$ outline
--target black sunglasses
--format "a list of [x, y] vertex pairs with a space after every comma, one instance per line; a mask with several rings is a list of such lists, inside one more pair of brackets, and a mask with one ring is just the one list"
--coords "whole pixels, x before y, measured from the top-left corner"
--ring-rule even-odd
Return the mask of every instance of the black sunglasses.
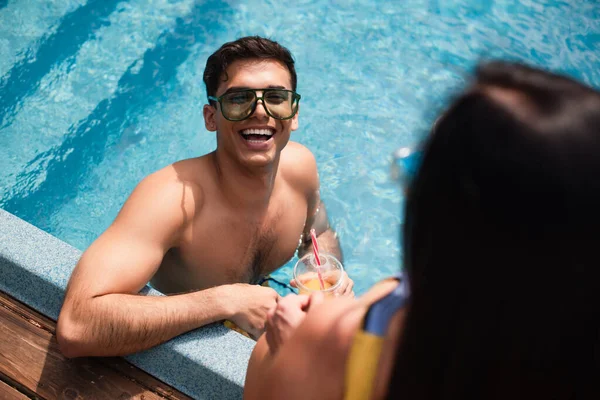
[[[255, 111], [258, 101], [261, 100], [266, 113], [271, 117], [280, 120], [285, 120], [293, 118], [298, 110], [299, 102], [301, 98], [300, 94], [290, 90], [282, 89], [244, 89], [228, 92], [218, 97], [208, 96], [209, 100], [215, 101], [220, 104], [221, 112], [225, 119], [232, 121], [241, 121], [250, 117]], [[257, 92], [262, 92], [262, 96], [258, 96]]]

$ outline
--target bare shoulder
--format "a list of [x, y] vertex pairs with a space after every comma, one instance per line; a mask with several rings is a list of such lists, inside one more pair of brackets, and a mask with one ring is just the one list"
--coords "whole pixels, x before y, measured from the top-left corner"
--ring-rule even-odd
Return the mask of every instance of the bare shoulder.
[[319, 180], [317, 166], [315, 158], [312, 152], [306, 147], [299, 143], [290, 141], [281, 154], [280, 169], [283, 176], [291, 185], [299, 189], [307, 190], [308, 192], [317, 190], [319, 185]]
[[331, 351], [340, 354], [346, 354], [350, 347], [353, 338], [370, 306], [388, 294], [398, 285], [398, 281], [389, 279], [379, 282], [360, 298], [340, 297], [328, 300], [310, 309], [304, 322], [299, 329], [299, 334], [312, 346], [323, 346], [323, 352]]
[[[343, 397], [343, 386], [346, 360], [355, 334], [365, 310], [360, 303], [348, 298], [328, 299], [320, 304], [310, 308], [305, 319], [285, 345], [281, 348], [271, 369], [271, 375], [269, 381], [275, 393], [281, 393], [285, 390], [289, 394], [288, 399], [320, 398], [325, 399], [339, 399]], [[295, 365], [289, 369], [288, 365]]]
[[180, 161], [165, 167], [145, 177], [136, 187], [125, 204], [119, 216], [144, 213], [152, 215], [156, 222], [163, 222], [161, 217], [165, 217], [174, 222], [182, 223], [181, 218], [188, 218], [193, 216], [203, 202], [203, 192], [201, 182], [195, 179], [192, 170], [202, 168], [203, 162], [198, 158]]
[[343, 361], [351, 345], [354, 336], [367, 309], [365, 305], [355, 299], [346, 297], [338, 298], [327, 300], [316, 307], [311, 308], [304, 322], [298, 330], [298, 342], [306, 343], [307, 348], [320, 349], [313, 354], [319, 354], [321, 359], [326, 358]]
[[[346, 297], [327, 299], [321, 303], [311, 305], [305, 319], [272, 359], [267, 360], [266, 367], [260, 370], [256, 364], [249, 366], [249, 375], [253, 384], [251, 393], [245, 393], [245, 399], [279, 399], [282, 393], [286, 393], [286, 399], [290, 400], [311, 398], [328, 399], [339, 399], [343, 397], [346, 366], [347, 360], [354, 338], [371, 303], [385, 295], [395, 287], [393, 282], [385, 281], [380, 285], [374, 287], [362, 298], [357, 299]], [[254, 361], [270, 357], [264, 337], [255, 350]], [[394, 351], [389, 352], [390, 361], [385, 365], [390, 369], [389, 364], [393, 362]], [[381, 386], [384, 390], [388, 380], [383, 380]], [[398, 332], [393, 332], [394, 337], [398, 336]]]

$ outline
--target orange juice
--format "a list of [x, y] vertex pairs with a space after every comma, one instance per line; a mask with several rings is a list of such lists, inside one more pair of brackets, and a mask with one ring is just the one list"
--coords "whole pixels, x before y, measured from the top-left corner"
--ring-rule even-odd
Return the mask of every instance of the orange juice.
[[[321, 253], [320, 256], [321, 265], [316, 264], [314, 254], [308, 253], [300, 258], [294, 267], [293, 272], [293, 278], [297, 284], [299, 294], [308, 294], [320, 291], [326, 295], [337, 296], [344, 279], [344, 273], [342, 264], [333, 255]], [[319, 275], [323, 278], [324, 289], [320, 288]]]
[[[299, 287], [299, 294], [309, 294], [314, 291], [319, 291], [321, 290], [320, 283], [318, 278], [313, 278], [315, 279], [311, 279], [304, 281], [301, 282], [302, 286], [304, 286], [303, 288]], [[327, 289], [333, 286], [330, 282], [324, 280], [323, 282], [324, 286], [324, 289]]]

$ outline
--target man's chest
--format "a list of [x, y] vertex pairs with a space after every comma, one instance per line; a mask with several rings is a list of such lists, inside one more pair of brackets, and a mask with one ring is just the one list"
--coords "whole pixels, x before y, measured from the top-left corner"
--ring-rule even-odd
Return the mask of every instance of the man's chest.
[[262, 218], [256, 218], [251, 214], [234, 212], [216, 208], [194, 222], [192, 228], [186, 235], [178, 249], [179, 258], [196, 278], [204, 282], [210, 282], [214, 285], [240, 282], [249, 283], [285, 264], [294, 255], [303, 231], [307, 213], [306, 202], [292, 200], [279, 205]]

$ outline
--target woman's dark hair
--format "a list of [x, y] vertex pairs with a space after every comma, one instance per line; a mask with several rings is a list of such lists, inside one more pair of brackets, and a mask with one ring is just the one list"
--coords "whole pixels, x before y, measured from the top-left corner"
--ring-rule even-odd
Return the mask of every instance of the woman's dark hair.
[[297, 77], [293, 58], [290, 51], [276, 42], [269, 39], [256, 36], [247, 36], [224, 44], [208, 58], [203, 76], [203, 80], [206, 86], [208, 96], [215, 96], [220, 82], [227, 81], [228, 77], [225, 70], [234, 62], [240, 60], [254, 59], [267, 60], [275, 60], [280, 62], [288, 68], [291, 78], [292, 90], [296, 91], [297, 81]]
[[600, 93], [570, 79], [518, 64], [493, 62], [478, 67], [475, 85], [455, 101], [438, 123], [425, 146], [423, 163], [408, 193], [404, 231], [404, 262], [412, 293], [387, 397], [397, 399], [567, 399], [600, 398]]

